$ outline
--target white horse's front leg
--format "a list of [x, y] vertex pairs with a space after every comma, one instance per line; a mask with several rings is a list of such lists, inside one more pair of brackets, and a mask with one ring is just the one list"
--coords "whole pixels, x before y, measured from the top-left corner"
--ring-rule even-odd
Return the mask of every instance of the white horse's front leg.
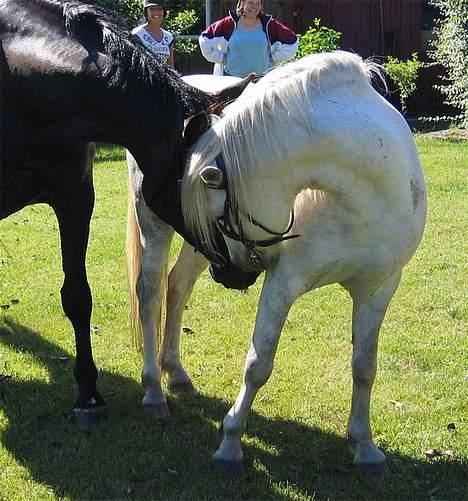
[[207, 266], [208, 262], [201, 253], [196, 251], [185, 241], [177, 261], [169, 275], [168, 283], [166, 320], [165, 331], [160, 357], [160, 362], [162, 370], [167, 372], [169, 377], [168, 386], [174, 392], [186, 392], [195, 391], [189, 376], [182, 366], [180, 358], [180, 338], [182, 319], [184, 309], [192, 292], [195, 282]]
[[290, 307], [298, 295], [286, 290], [285, 286], [281, 284], [281, 280], [272, 279], [267, 274], [259, 303], [253, 339], [247, 356], [242, 388], [234, 404], [225, 417], [222, 424], [223, 438], [221, 444], [212, 459], [212, 466], [216, 471], [229, 472], [239, 472], [243, 470], [243, 454], [241, 446], [241, 437], [245, 429], [246, 420], [257, 392], [267, 381], [272, 371], [274, 358], [282, 328], [286, 319]]
[[348, 435], [354, 455], [353, 463], [366, 472], [378, 474], [387, 473], [386, 456], [376, 447], [372, 439], [370, 423], [370, 404], [371, 392], [377, 368], [377, 354], [379, 330], [389, 304], [399, 283], [401, 273], [398, 272], [382, 284], [377, 291], [370, 293], [357, 290], [350, 290], [353, 300], [353, 351], [352, 364], [353, 386], [351, 411], [348, 424]]

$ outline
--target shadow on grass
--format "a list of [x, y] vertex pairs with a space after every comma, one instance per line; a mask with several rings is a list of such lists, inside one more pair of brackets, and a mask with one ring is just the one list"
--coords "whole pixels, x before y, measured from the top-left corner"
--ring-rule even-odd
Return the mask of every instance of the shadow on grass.
[[252, 411], [249, 421], [244, 448], [247, 466], [245, 473], [235, 476], [215, 474], [210, 468], [210, 458], [219, 443], [218, 426], [229, 407], [228, 403], [213, 397], [201, 395], [169, 398], [173, 418], [167, 423], [156, 422], [143, 415], [140, 404], [143, 393], [139, 383], [133, 379], [109, 372], [100, 372], [99, 387], [107, 402], [109, 417], [93, 434], [81, 431], [70, 422], [69, 411], [76, 391], [72, 374], [73, 359], [58, 346], [45, 340], [37, 333], [5, 317], [0, 324], [0, 343], [7, 344], [19, 352], [28, 353], [50, 373], [50, 382], [8, 379], [0, 383], [0, 404], [8, 416], [8, 426], [1, 438], [3, 446], [25, 467], [36, 482], [50, 486], [58, 497], [77, 499], [296, 499], [312, 497], [316, 499], [466, 499], [467, 472], [465, 464], [453, 462], [433, 463], [399, 455], [388, 455], [393, 474], [388, 478], [375, 480], [361, 475], [353, 469], [345, 439], [293, 421], [266, 418]]

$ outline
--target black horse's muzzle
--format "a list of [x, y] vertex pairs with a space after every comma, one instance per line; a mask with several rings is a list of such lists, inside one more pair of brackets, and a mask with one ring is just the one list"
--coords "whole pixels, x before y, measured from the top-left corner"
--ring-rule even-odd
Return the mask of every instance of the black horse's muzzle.
[[160, 190], [151, 200], [150, 207], [162, 220], [169, 224], [191, 245], [199, 252], [203, 254], [210, 262], [210, 273], [213, 279], [227, 288], [243, 290], [254, 284], [260, 272], [245, 271], [235, 265], [230, 261], [229, 252], [221, 232], [217, 230], [216, 246], [219, 252], [213, 253], [208, 251], [202, 242], [200, 242], [191, 234], [186, 225], [182, 213], [180, 199], [180, 194], [177, 188], [177, 180], [173, 185], [176, 189], [171, 189], [171, 185], [164, 186], [166, 189]]
[[250, 272], [246, 272], [229, 261], [224, 267], [210, 262], [210, 269], [209, 269], [211, 277], [218, 283], [220, 283], [227, 288], [233, 289], [244, 290], [254, 284], [260, 273], [256, 271]]
[[197, 251], [201, 252], [210, 262], [210, 274], [214, 281], [221, 284], [227, 288], [233, 289], [244, 290], [254, 284], [260, 273], [259, 271], [246, 271], [234, 264], [230, 259], [228, 248], [220, 231], [217, 231], [216, 245], [217, 251], [215, 252], [207, 250], [203, 243], [197, 242], [196, 244], [192, 243], [193, 236], [188, 237], [187, 241], [193, 245]]

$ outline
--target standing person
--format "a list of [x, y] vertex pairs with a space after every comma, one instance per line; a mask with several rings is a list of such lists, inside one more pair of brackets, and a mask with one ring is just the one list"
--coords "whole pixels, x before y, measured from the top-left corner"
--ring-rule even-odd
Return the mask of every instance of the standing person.
[[294, 32], [271, 16], [263, 13], [263, 0], [238, 0], [236, 10], [230, 11], [229, 15], [207, 27], [198, 38], [202, 54], [209, 61], [215, 63], [213, 74], [244, 77], [253, 72], [260, 76], [264, 74], [274, 65], [293, 58], [298, 48], [298, 40]]
[[174, 37], [170, 32], [161, 28], [161, 24], [167, 13], [166, 8], [166, 1], [162, 0], [161, 1], [143, 0], [145, 23], [133, 29], [132, 33], [138, 36], [149, 50], [155, 54], [160, 61], [165, 63], [174, 68], [174, 58], [173, 49]]

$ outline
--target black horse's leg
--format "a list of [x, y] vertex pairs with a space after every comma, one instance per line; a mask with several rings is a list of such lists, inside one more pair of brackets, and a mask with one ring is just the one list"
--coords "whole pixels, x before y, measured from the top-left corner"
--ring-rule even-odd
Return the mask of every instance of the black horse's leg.
[[88, 428], [96, 424], [105, 414], [105, 402], [96, 390], [97, 370], [93, 360], [90, 336], [90, 323], [92, 307], [92, 297], [86, 274], [85, 261], [89, 232], [89, 226], [94, 203], [94, 192], [90, 168], [88, 173], [80, 182], [71, 189], [62, 190], [60, 199], [54, 201], [53, 207], [58, 219], [60, 231], [64, 280], [61, 292], [63, 310], [72, 323], [75, 332], [76, 356], [74, 375], [78, 384], [79, 394], [73, 409], [73, 419], [81, 426]]

